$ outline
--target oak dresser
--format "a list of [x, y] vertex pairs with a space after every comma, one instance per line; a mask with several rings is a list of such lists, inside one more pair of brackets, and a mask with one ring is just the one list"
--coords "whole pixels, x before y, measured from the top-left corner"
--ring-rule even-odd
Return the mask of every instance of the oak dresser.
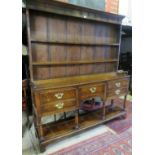
[[[43, 151], [46, 145], [53, 141], [63, 138], [104, 123], [118, 117], [126, 115], [125, 105], [126, 103], [126, 96], [128, 92], [129, 80], [129, 76], [124, 72], [118, 72], [119, 53], [121, 40], [121, 24], [123, 16], [113, 14], [65, 3], [48, 0], [28, 0], [26, 11], [29, 52], [31, 83], [32, 96], [33, 104], [34, 122], [37, 136], [39, 140], [41, 151]], [[88, 99], [95, 99], [96, 97], [100, 97], [103, 106], [97, 110], [87, 111], [81, 109], [81, 104]], [[116, 107], [114, 100], [124, 94], [124, 101], [122, 105]], [[50, 117], [54, 119], [49, 122], [43, 122], [43, 118]], [[110, 100], [110, 105], [105, 104]]]

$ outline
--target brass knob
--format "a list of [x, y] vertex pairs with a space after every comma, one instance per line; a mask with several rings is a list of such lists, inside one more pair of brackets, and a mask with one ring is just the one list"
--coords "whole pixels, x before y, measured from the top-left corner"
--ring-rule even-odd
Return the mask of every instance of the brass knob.
[[62, 102], [57, 103], [55, 106], [57, 109], [62, 109], [64, 105], [64, 103]]
[[95, 93], [96, 91], [96, 87], [92, 87], [89, 89], [91, 93]]
[[56, 93], [55, 96], [57, 99], [62, 99], [62, 98], [64, 94], [65, 93]]
[[115, 92], [116, 95], [119, 95], [120, 94], [120, 90], [118, 88]]
[[117, 87], [120, 87], [122, 85], [120, 84], [122, 83], [119, 82], [115, 83], [116, 88]]

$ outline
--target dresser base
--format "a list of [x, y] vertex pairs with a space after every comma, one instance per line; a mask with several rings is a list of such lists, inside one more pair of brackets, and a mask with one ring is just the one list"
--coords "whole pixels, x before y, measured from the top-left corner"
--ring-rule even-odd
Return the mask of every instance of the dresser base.
[[106, 116], [103, 120], [102, 115], [102, 109], [91, 112], [83, 114], [79, 116], [79, 120], [80, 124], [79, 128], [75, 129], [75, 124], [74, 117], [69, 118], [64, 121], [65, 120], [60, 121], [56, 123], [49, 123], [43, 126], [43, 128], [45, 132], [46, 135], [45, 135], [43, 140], [40, 140], [40, 150], [41, 152], [45, 151], [45, 148], [49, 143], [58, 141], [63, 139], [64, 138], [68, 137], [89, 129], [97, 126], [107, 122], [113, 119], [120, 117], [125, 117], [126, 115], [126, 111], [122, 108], [118, 106], [114, 106], [112, 112], [109, 107], [110, 106], [106, 106]]

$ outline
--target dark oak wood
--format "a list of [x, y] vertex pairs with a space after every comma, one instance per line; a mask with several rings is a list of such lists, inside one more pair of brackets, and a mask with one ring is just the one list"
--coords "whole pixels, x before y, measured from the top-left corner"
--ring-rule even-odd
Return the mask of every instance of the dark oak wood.
[[[36, 134], [39, 140], [41, 151], [43, 151], [46, 145], [53, 141], [79, 132], [93, 127], [106, 122], [114, 118], [126, 115], [125, 106], [126, 96], [122, 107], [116, 107], [113, 102], [113, 108], [109, 112], [109, 107], [106, 106], [106, 102], [110, 99], [114, 99], [122, 95], [127, 95], [128, 91], [129, 76], [125, 74], [118, 74], [117, 71], [119, 56], [121, 29], [121, 23], [123, 16], [113, 14], [64, 3], [48, 0], [45, 1], [41, 0], [28, 0], [26, 9], [29, 51], [30, 61], [31, 87], [33, 100], [34, 122], [36, 130]], [[81, 113], [81, 103], [89, 98], [93, 99], [94, 102], [96, 97], [100, 97], [103, 104], [102, 108], [92, 112], [87, 112]], [[43, 124], [42, 119], [46, 116], [51, 116], [52, 114], [53, 122]], [[71, 112], [72, 116], [67, 116]]]

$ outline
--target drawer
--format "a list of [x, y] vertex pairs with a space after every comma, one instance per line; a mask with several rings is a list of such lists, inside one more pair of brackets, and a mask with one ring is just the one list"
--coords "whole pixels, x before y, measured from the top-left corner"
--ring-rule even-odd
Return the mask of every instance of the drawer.
[[108, 89], [113, 89], [117, 88], [128, 87], [129, 81], [129, 79], [118, 79], [120, 80], [116, 80], [108, 81]]
[[70, 99], [76, 98], [76, 89], [72, 88], [70, 89], [55, 89], [42, 92], [40, 92], [40, 94], [41, 104], [45, 104], [50, 102], [57, 101], [61, 100]]
[[67, 100], [63, 101], [49, 102], [51, 103], [41, 105], [41, 112], [44, 113], [49, 113], [47, 112], [52, 113], [50, 112], [54, 113], [58, 113], [73, 110], [77, 108], [77, 103], [75, 99], [73, 100]]
[[105, 84], [95, 84], [93, 85], [87, 85], [79, 87], [79, 95], [80, 99], [84, 99], [95, 96], [100, 95], [104, 95], [105, 89]]
[[108, 91], [107, 93], [107, 97], [111, 97], [118, 96], [125, 94], [128, 92], [128, 88], [116, 88], [118, 89], [113, 89]]

